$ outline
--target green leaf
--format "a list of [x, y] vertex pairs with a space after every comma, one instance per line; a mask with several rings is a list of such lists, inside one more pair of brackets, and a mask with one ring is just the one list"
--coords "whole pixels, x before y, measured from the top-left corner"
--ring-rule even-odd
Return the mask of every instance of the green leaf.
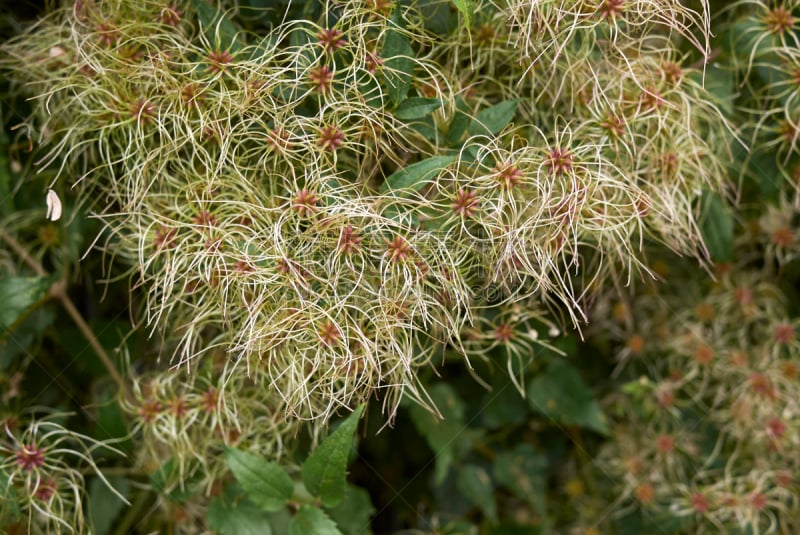
[[771, 38], [764, 35], [763, 28], [758, 21], [751, 17], [747, 17], [734, 22], [721, 34], [720, 39], [724, 44], [725, 52], [742, 65], [748, 65], [751, 57], [756, 58], [762, 55], [774, 45]]
[[240, 489], [235, 485], [229, 485], [225, 490], [222, 496], [217, 497], [209, 503], [206, 513], [207, 526], [221, 535], [271, 535], [270, 522], [270, 515], [261, 509], [243, 495]]
[[[99, 477], [94, 477], [89, 485], [90, 513], [91, 519], [95, 535], [106, 535], [114, 525], [114, 522], [125, 505], [116, 494], [113, 493], [108, 487]], [[118, 476], [108, 476], [108, 482], [122, 495], [127, 497], [130, 489], [129, 483], [126, 478]]]
[[426, 116], [411, 123], [411, 127], [422, 136], [429, 141], [430, 141], [435, 145], [439, 145], [439, 141], [440, 133], [432, 116]]
[[381, 187], [381, 193], [386, 193], [393, 190], [405, 190], [418, 191], [422, 189], [431, 178], [432, 178], [440, 171], [457, 160], [457, 156], [434, 156], [410, 165], [394, 173], [388, 177]]
[[372, 516], [376, 511], [373, 505], [369, 494], [365, 489], [352, 485], [348, 485], [345, 495], [344, 500], [334, 508], [328, 510], [329, 516], [334, 520], [341, 531], [346, 535], [366, 535], [371, 533], [370, 526], [370, 520]]
[[448, 2], [440, 0], [418, 0], [416, 4], [425, 30], [443, 37], [448, 35], [457, 25], [457, 16], [451, 12], [450, 6]]
[[494, 499], [494, 490], [491, 478], [484, 468], [473, 465], [466, 465], [459, 470], [457, 476], [457, 486], [460, 492], [466, 497], [483, 512], [485, 516], [493, 522], [497, 522], [497, 514], [496, 505]]
[[777, 201], [782, 191], [782, 187], [785, 183], [785, 179], [773, 153], [762, 152], [752, 154], [747, 167], [748, 171], [752, 170], [752, 174], [757, 182], [760, 191], [764, 198], [773, 201]]
[[468, 105], [460, 95], [455, 98], [456, 107], [456, 111], [448, 127], [447, 134], [447, 144], [454, 147], [460, 143], [470, 123], [470, 117], [468, 113]]
[[701, 208], [700, 227], [703, 238], [712, 260], [716, 262], [725, 262], [730, 261], [733, 255], [733, 243], [734, 221], [733, 212], [718, 193], [708, 190], [704, 190], [701, 200]]
[[287, 473], [277, 464], [269, 462], [258, 456], [247, 452], [232, 448], [227, 448], [225, 452], [226, 461], [233, 474], [251, 501], [266, 511], [275, 511], [284, 507], [287, 501], [291, 499], [293, 492], [293, 482]]
[[52, 325], [56, 317], [56, 311], [61, 312], [57, 307], [58, 304], [51, 301], [35, 309], [14, 326], [14, 337], [4, 337], [11, 331], [0, 331], [0, 373], [15, 363], [16, 359], [31, 351], [32, 345], [44, 335], [44, 331]]
[[474, 2], [471, 0], [453, 0], [453, 3], [458, 10], [464, 16], [465, 22], [467, 27], [471, 26], [473, 14], [474, 14]]
[[466, 453], [470, 448], [475, 435], [473, 430], [468, 429], [464, 421], [464, 404], [450, 385], [438, 383], [429, 390], [429, 396], [442, 415], [443, 419], [433, 414], [422, 406], [414, 405], [410, 408], [410, 416], [417, 430], [426, 440], [435, 455], [434, 483], [438, 485], [443, 481], [452, 462]]
[[574, 368], [565, 362], [554, 361], [547, 367], [545, 372], [533, 378], [526, 389], [531, 408], [563, 425], [574, 425], [590, 429], [602, 434], [608, 434], [608, 423], [598, 404], [593, 398], [592, 393]]
[[97, 409], [97, 416], [95, 422], [95, 427], [94, 438], [101, 440], [115, 440], [115, 447], [126, 451], [131, 449], [131, 442], [125, 416], [120, 406], [115, 393], [107, 393]]
[[728, 117], [734, 113], [734, 101], [736, 97], [736, 84], [734, 76], [735, 71], [720, 66], [716, 64], [710, 64], [704, 73], [699, 71], [694, 71], [689, 74], [689, 77], [698, 84], [703, 86], [713, 100]]
[[321, 509], [305, 504], [300, 507], [297, 513], [293, 518], [289, 526], [289, 535], [342, 535], [341, 531], [337, 528], [335, 524]]
[[[308, 46], [313, 42], [312, 37], [315, 32], [310, 22], [303, 20], [294, 25], [289, 35], [289, 46], [300, 51], [296, 58], [296, 66], [301, 69], [307, 67], [313, 63], [316, 57], [313, 46]], [[294, 90], [286, 88], [286, 90], [290, 96]]]
[[469, 131], [470, 135], [493, 135], [498, 133], [510, 123], [516, 113], [519, 101], [516, 99], [501, 102], [483, 110], [478, 113], [469, 126]]
[[395, 114], [400, 120], [409, 120], [420, 119], [427, 116], [442, 105], [441, 99], [433, 98], [411, 97], [403, 101], [398, 107]]
[[403, 33], [398, 23], [400, 19], [398, 9], [392, 19], [393, 23], [386, 33], [381, 53], [383, 60], [383, 70], [389, 98], [395, 105], [399, 105], [406, 97], [410, 88], [414, 69], [413, 50], [408, 37]]
[[776, 51], [782, 47], [781, 39], [777, 34], [767, 31], [763, 21], [752, 17], [747, 17], [731, 24], [728, 30], [722, 33], [721, 40], [725, 45], [724, 53], [730, 55], [734, 66], [743, 69], [747, 66], [754, 71], [765, 85], [769, 86], [779, 81], [780, 73], [787, 70], [776, 68], [782, 59]]
[[4, 471], [0, 469], [0, 521], [15, 521], [21, 517], [21, 512], [19, 506], [19, 499], [13, 486], [10, 482], [10, 476]]
[[548, 464], [547, 458], [528, 444], [518, 444], [512, 449], [504, 451], [495, 458], [493, 468], [494, 475], [498, 483], [504, 486], [517, 497], [528, 502], [539, 516], [543, 517], [546, 513], [546, 471]]
[[310, 493], [321, 498], [323, 504], [327, 507], [334, 507], [341, 502], [345, 495], [348, 457], [352, 446], [353, 437], [364, 406], [360, 406], [351, 414], [311, 453], [302, 466], [302, 479]]
[[169, 481], [173, 478], [176, 471], [174, 464], [174, 459], [170, 458], [154, 472], [149, 475], [150, 485], [157, 493], [164, 493], [168, 485]]
[[232, 21], [219, 9], [205, 0], [194, 0], [193, 4], [197, 14], [199, 22], [209, 42], [212, 43], [221, 50], [228, 50], [233, 53], [240, 48], [237, 38], [238, 30]]
[[504, 371], [503, 373], [495, 373], [492, 379], [492, 389], [485, 394], [481, 404], [482, 410], [480, 415], [483, 425], [488, 428], [496, 428], [508, 425], [519, 425], [526, 420], [528, 413], [527, 402], [511, 381], [508, 374]]
[[0, 341], [10, 334], [11, 329], [37, 306], [46, 300], [53, 280], [49, 277], [4, 277], [0, 281], [0, 302], [2, 306], [0, 310]]
[[269, 518], [269, 524], [271, 527], [273, 533], [280, 534], [284, 534], [289, 532], [289, 526], [293, 517], [287, 508], [283, 508], [278, 511], [267, 513]]
[[477, 162], [480, 148], [480, 145], [472, 144], [465, 144], [461, 152], [461, 161], [470, 164]]

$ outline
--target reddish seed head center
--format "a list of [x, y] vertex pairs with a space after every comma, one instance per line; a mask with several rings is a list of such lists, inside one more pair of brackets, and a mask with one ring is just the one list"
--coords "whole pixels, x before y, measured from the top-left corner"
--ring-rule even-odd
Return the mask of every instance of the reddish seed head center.
[[325, 150], [329, 150], [334, 152], [343, 145], [344, 139], [344, 134], [337, 126], [326, 126], [321, 129], [317, 142], [317, 145]]
[[45, 462], [45, 457], [44, 450], [35, 446], [22, 444], [16, 454], [16, 462], [23, 470], [30, 471], [42, 467]]
[[208, 54], [209, 70], [216, 73], [225, 70], [227, 66], [233, 61], [233, 57], [227, 49], [223, 51], [213, 51]]
[[352, 253], [360, 249], [362, 239], [357, 231], [353, 226], [349, 225], [342, 229], [340, 236], [338, 247], [341, 252], [347, 254]]
[[774, 34], [782, 34], [792, 29], [795, 21], [791, 11], [782, 6], [780, 6], [767, 13], [767, 14], [764, 18], [764, 22], [768, 31]]
[[656, 444], [659, 451], [663, 453], [667, 453], [671, 452], [674, 448], [674, 438], [669, 435], [661, 435], [656, 439]]
[[570, 150], [557, 148], [549, 151], [545, 164], [548, 168], [551, 174], [558, 176], [564, 175], [568, 173], [572, 170], [574, 157]]
[[600, 6], [598, 11], [601, 17], [606, 19], [610, 22], [614, 22], [623, 12], [623, 0], [604, 0]]
[[522, 171], [513, 163], [507, 161], [505, 162], [498, 162], [495, 167], [494, 172], [496, 178], [501, 185], [507, 189], [517, 186], [520, 182], [523, 176]]
[[365, 66], [368, 72], [375, 75], [376, 69], [384, 63], [381, 57], [375, 53], [371, 52], [367, 52], [365, 62]]
[[209, 413], [211, 413], [216, 410], [219, 398], [218, 393], [216, 389], [211, 386], [207, 391], [203, 392], [201, 397], [202, 405], [203, 410]]
[[143, 125], [149, 123], [156, 115], [155, 105], [145, 99], [136, 99], [130, 108], [130, 114], [138, 123]]
[[500, 323], [495, 330], [495, 337], [498, 342], [503, 343], [507, 343], [512, 339], [513, 335], [513, 327], [509, 324], [504, 323]]
[[292, 203], [292, 209], [296, 211], [301, 216], [309, 216], [316, 210], [316, 206], [319, 200], [319, 199], [315, 194], [304, 188], [296, 196]]
[[708, 511], [709, 506], [707, 497], [701, 493], [696, 493], [698, 494], [693, 495], [691, 499], [692, 505], [695, 510], [700, 513], [704, 513]]
[[401, 237], [396, 237], [393, 241], [389, 242], [388, 241], [387, 254], [391, 262], [400, 262], [406, 260], [411, 255], [412, 251], [411, 247], [405, 239]]
[[346, 42], [341, 31], [333, 28], [320, 30], [317, 35], [318, 42], [322, 45], [326, 52], [332, 52], [344, 46]]
[[193, 219], [193, 224], [201, 226], [214, 226], [217, 221], [215, 216], [206, 210], [201, 210]]
[[334, 74], [328, 66], [324, 65], [317, 66], [309, 71], [309, 80], [314, 89], [314, 91], [320, 94], [326, 94], [331, 91], [333, 78]]
[[161, 22], [167, 25], [174, 27], [178, 25], [181, 19], [182, 11], [174, 8], [168, 7], [164, 7], [161, 12]]
[[776, 327], [774, 332], [775, 340], [779, 343], [784, 344], [788, 344], [793, 341], [795, 335], [795, 331], [794, 327], [790, 324], [781, 324]]
[[324, 345], [331, 347], [337, 345], [341, 337], [341, 333], [339, 329], [332, 321], [329, 321], [324, 324], [319, 332], [320, 339], [321, 339]]
[[481, 202], [476, 198], [478, 193], [461, 188], [454, 198], [451, 206], [455, 214], [464, 218], [469, 218], [473, 217]]

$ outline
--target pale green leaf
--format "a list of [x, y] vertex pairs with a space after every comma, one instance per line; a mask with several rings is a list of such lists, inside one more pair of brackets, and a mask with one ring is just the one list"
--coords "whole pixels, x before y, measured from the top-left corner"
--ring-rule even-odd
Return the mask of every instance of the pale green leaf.
[[448, 127], [446, 139], [448, 144], [451, 146], [455, 146], [460, 143], [470, 123], [470, 116], [468, 113], [468, 106], [461, 96], [455, 97], [456, 111]]
[[5, 276], [0, 279], [0, 301], [3, 305], [0, 309], [0, 341], [9, 333], [12, 327], [46, 299], [52, 283], [51, 277], [9, 277]]
[[337, 528], [335, 523], [320, 509], [304, 503], [300, 508], [293, 518], [289, 526], [289, 535], [342, 535], [342, 532]]
[[287, 501], [292, 497], [294, 485], [288, 474], [278, 465], [251, 453], [231, 448], [227, 448], [225, 452], [226, 461], [233, 474], [251, 501], [266, 511], [275, 511], [284, 507]]
[[469, 125], [469, 131], [470, 135], [493, 135], [498, 133], [510, 123], [516, 113], [519, 101], [515, 99], [501, 102], [479, 112]]
[[369, 493], [362, 488], [352, 485], [348, 485], [345, 495], [344, 500], [334, 508], [328, 510], [330, 517], [334, 520], [341, 531], [346, 535], [367, 535], [371, 533], [370, 524], [370, 520], [372, 516], [376, 511], [372, 503]]
[[[106, 484], [100, 477], [94, 477], [89, 485], [89, 508], [92, 524], [94, 528], [93, 535], [105, 535], [109, 533], [125, 504]], [[125, 478], [118, 476], [110, 476], [106, 479], [120, 494], [127, 497], [130, 489], [129, 481]]]
[[419, 405], [415, 405], [410, 408], [410, 416], [417, 430], [426, 440], [429, 446], [435, 455], [434, 481], [438, 485], [443, 481], [452, 462], [458, 459], [471, 447], [471, 443], [475, 436], [475, 431], [468, 428], [464, 421], [464, 406], [462, 401], [457, 395], [454, 389], [446, 384], [440, 383], [429, 389], [429, 396], [441, 414], [441, 418]]
[[548, 463], [546, 457], [529, 444], [522, 443], [500, 453], [494, 460], [493, 473], [498, 483], [504, 486], [517, 497], [528, 502], [539, 516], [544, 516], [546, 512], [546, 471]]
[[457, 487], [461, 493], [483, 512], [485, 516], [495, 523], [497, 520], [497, 511], [494, 496], [494, 489], [492, 481], [486, 470], [478, 466], [472, 465], [465, 465], [457, 472]]
[[413, 51], [410, 40], [403, 32], [399, 24], [399, 13], [393, 17], [392, 25], [386, 32], [381, 52], [383, 60], [383, 70], [389, 98], [394, 104], [399, 105], [406, 97], [410, 88], [414, 69]]
[[19, 498], [15, 490], [10, 477], [4, 470], [0, 470], [0, 520], [11, 521], [17, 521], [21, 516], [20, 506]]
[[394, 190], [404, 190], [419, 191], [440, 171], [457, 160], [457, 156], [434, 156], [410, 165], [394, 173], [386, 179], [381, 188], [381, 192], [384, 193]]
[[311, 453], [302, 466], [302, 478], [308, 491], [313, 495], [321, 498], [323, 504], [327, 507], [334, 507], [341, 502], [344, 497], [346, 489], [347, 461], [352, 445], [353, 437], [364, 406], [360, 406], [351, 414]]
[[204, 0], [194, 0], [193, 4], [197, 14], [198, 20], [209, 42], [220, 50], [228, 50], [233, 53], [240, 48], [237, 38], [238, 30], [232, 21], [217, 7]]
[[555, 361], [547, 367], [545, 372], [538, 375], [532, 379], [527, 388], [528, 398], [531, 408], [563, 425], [573, 425], [591, 429], [603, 434], [608, 434], [608, 423], [598, 404], [588, 387], [575, 369], [567, 363]]
[[712, 260], [716, 262], [726, 262], [731, 260], [733, 252], [734, 217], [730, 208], [719, 194], [709, 190], [705, 190], [701, 199], [702, 207], [700, 222], [701, 233]]
[[270, 527], [270, 515], [261, 509], [251, 501], [245, 497], [235, 485], [229, 485], [223, 494], [210, 502], [206, 511], [206, 520], [209, 528], [222, 535], [271, 535], [272, 531]]
[[453, 0], [453, 3], [460, 13], [464, 16], [465, 22], [467, 27], [471, 26], [473, 18], [475, 8], [473, 0]]
[[437, 98], [432, 98], [412, 97], [403, 101], [398, 107], [395, 114], [400, 120], [411, 120], [420, 119], [427, 116], [442, 105], [442, 101]]

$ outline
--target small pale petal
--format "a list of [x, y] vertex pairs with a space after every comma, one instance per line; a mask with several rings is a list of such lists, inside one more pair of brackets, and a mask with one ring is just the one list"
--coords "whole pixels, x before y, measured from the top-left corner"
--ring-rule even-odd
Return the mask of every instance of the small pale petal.
[[51, 189], [47, 193], [46, 199], [47, 209], [46, 218], [52, 221], [56, 221], [61, 218], [62, 211], [62, 207], [61, 202], [57, 194]]

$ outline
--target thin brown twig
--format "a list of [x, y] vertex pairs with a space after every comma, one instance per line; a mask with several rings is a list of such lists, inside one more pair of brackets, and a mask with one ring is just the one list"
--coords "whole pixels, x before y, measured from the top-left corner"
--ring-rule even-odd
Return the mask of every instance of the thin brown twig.
[[[66, 283], [63, 279], [54, 283], [49, 290], [49, 296], [59, 301], [97, 355], [108, 372], [123, 393], [127, 393], [128, 389], [126, 383], [109, 356], [66, 292]], [[49, 276], [39, 262], [35, 260], [21, 244], [4, 230], [0, 229], [0, 238], [38, 275], [44, 277]]]
[[8, 245], [23, 261], [26, 264], [38, 275], [44, 277], [48, 275], [41, 265], [33, 258], [30, 255], [26, 249], [15, 239], [4, 230], [0, 228], [0, 236]]

